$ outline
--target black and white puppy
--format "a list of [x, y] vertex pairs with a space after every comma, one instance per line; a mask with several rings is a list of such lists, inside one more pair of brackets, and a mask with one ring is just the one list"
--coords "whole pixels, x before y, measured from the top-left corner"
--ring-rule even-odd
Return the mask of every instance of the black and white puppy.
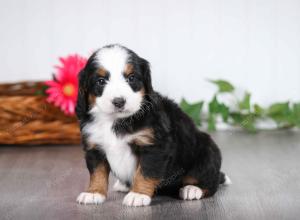
[[79, 75], [79, 91], [76, 112], [80, 125], [85, 153], [86, 164], [90, 174], [90, 184], [87, 190], [78, 196], [77, 201], [82, 204], [100, 204], [106, 199], [109, 173], [112, 172], [118, 179], [114, 186], [115, 191], [129, 191], [122, 203], [128, 206], [145, 206], [149, 205], [154, 194], [158, 192], [176, 191], [181, 199], [188, 200], [196, 200], [214, 195], [220, 184], [230, 182], [229, 178], [220, 172], [221, 162], [221, 154], [217, 146], [208, 134], [199, 131], [191, 119], [172, 101], [154, 91], [152, 87], [149, 63], [132, 51], [121, 45], [109, 45], [98, 50], [90, 57], [86, 65]]

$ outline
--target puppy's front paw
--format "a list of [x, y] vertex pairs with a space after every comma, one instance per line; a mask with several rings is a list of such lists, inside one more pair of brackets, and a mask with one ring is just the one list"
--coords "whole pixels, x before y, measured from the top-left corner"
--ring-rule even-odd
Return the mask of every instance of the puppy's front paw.
[[113, 191], [122, 192], [128, 192], [129, 190], [129, 188], [125, 185], [127, 184], [124, 184], [118, 180], [117, 180], [114, 185], [113, 187]]
[[142, 206], [146, 206], [150, 205], [151, 201], [151, 197], [147, 195], [134, 192], [129, 192], [125, 197], [123, 201], [123, 204], [127, 206], [136, 206], [134, 207]]
[[181, 188], [179, 193], [179, 197], [184, 200], [197, 200], [201, 199], [203, 194], [202, 190], [198, 187], [193, 185], [187, 185]]
[[87, 192], [83, 192], [78, 196], [76, 201], [80, 204], [85, 204], [83, 205], [90, 204], [100, 204], [104, 202], [106, 198], [105, 196], [99, 193], [91, 193]]

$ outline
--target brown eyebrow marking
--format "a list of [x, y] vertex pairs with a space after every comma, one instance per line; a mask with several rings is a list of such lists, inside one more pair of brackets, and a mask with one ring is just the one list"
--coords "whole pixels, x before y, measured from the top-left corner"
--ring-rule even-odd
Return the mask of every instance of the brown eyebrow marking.
[[128, 75], [132, 74], [134, 69], [132, 64], [128, 63], [128, 65], [127, 63], [125, 67], [124, 74], [126, 76], [130, 76]]
[[107, 71], [102, 67], [100, 67], [97, 71], [98, 75], [102, 76], [100, 77], [105, 77], [107, 75]]

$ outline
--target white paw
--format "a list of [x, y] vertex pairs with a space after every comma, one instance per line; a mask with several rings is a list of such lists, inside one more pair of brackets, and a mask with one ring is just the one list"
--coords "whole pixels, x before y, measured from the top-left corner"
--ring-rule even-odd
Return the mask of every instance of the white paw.
[[114, 185], [113, 187], [113, 191], [122, 192], [128, 192], [129, 190], [129, 189], [126, 185], [122, 183], [118, 180], [117, 180]]
[[84, 205], [89, 204], [100, 204], [104, 202], [106, 198], [105, 196], [99, 193], [93, 193], [83, 192], [78, 196], [76, 201], [80, 204], [86, 204]]
[[151, 197], [147, 195], [133, 192], [129, 192], [125, 197], [123, 201], [123, 204], [127, 206], [134, 206], [136, 207], [141, 206], [148, 206], [151, 202]]
[[179, 197], [184, 200], [197, 200], [201, 199], [201, 198], [203, 194], [202, 190], [198, 187], [193, 185], [187, 185], [183, 187], [182, 187], [179, 192]]

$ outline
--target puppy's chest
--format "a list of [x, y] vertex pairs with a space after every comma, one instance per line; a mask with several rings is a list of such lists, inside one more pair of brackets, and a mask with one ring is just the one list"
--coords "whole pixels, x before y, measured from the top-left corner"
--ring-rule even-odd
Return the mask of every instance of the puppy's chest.
[[104, 152], [109, 163], [112, 171], [118, 178], [124, 182], [131, 182], [135, 171], [137, 166], [137, 158], [133, 153], [128, 143], [129, 143], [132, 138], [131, 135], [125, 135], [121, 137], [117, 136], [112, 129], [113, 121], [105, 120], [95, 120], [85, 127], [85, 131], [88, 135], [89, 142], [94, 143]]

